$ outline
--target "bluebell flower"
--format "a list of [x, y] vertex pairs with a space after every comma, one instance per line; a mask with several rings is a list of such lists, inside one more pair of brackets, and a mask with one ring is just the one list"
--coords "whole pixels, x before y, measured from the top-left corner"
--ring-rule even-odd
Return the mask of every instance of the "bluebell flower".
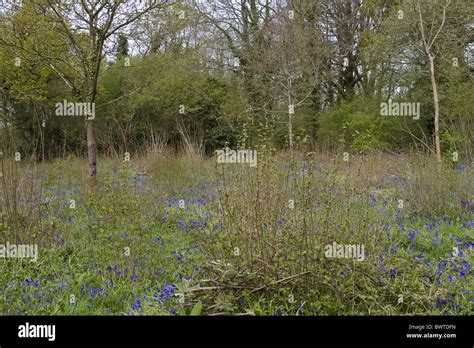
[[376, 198], [375, 197], [373, 194], [370, 194], [369, 197], [371, 201], [375, 203], [376, 202]]
[[211, 233], [212, 232], [213, 233], [217, 231], [217, 229], [219, 229], [222, 225], [222, 223], [218, 222], [217, 222], [212, 229]]
[[93, 299], [96, 295], [101, 293], [102, 289], [100, 288], [95, 288], [89, 287], [88, 289], [90, 297]]
[[21, 286], [27, 286], [29, 287], [31, 285], [35, 287], [39, 287], [39, 281], [36, 280], [36, 281], [32, 278], [26, 278], [25, 280], [21, 282]]
[[141, 304], [140, 299], [139, 297], [136, 297], [135, 301], [131, 304], [132, 306], [132, 310], [137, 310], [141, 308]]
[[469, 165], [464, 163], [460, 163], [455, 169], [461, 172], [465, 171], [465, 170], [469, 169]]
[[471, 209], [469, 210], [474, 211], [474, 204], [466, 200], [462, 199], [461, 200], [461, 206], [466, 209]]
[[156, 291], [160, 294], [160, 298], [173, 296], [175, 289], [174, 285], [171, 285], [167, 283], [165, 283], [163, 287], [163, 289], [159, 289]]

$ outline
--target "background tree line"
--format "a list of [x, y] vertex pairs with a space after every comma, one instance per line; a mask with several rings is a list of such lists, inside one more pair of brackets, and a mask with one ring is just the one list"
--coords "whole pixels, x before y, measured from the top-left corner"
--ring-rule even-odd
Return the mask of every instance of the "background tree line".
[[[30, 1], [4, 1], [0, 6], [0, 131], [3, 151], [18, 151], [45, 159], [72, 154], [89, 156], [89, 176], [94, 176], [95, 153], [122, 157], [124, 152], [136, 153], [158, 146], [208, 153], [223, 146], [252, 148], [264, 143], [280, 149], [371, 151], [376, 150], [400, 151], [414, 148], [432, 153], [437, 153], [436, 139], [438, 134], [440, 152], [450, 153], [456, 150], [463, 159], [472, 160], [474, 92], [474, 4], [467, 0], [303, 0], [127, 1], [69, 1], [34, 0]], [[55, 104], [64, 100], [96, 102], [96, 118], [92, 122], [80, 117], [55, 117]], [[380, 116], [380, 103], [389, 100], [421, 103], [421, 118]]]

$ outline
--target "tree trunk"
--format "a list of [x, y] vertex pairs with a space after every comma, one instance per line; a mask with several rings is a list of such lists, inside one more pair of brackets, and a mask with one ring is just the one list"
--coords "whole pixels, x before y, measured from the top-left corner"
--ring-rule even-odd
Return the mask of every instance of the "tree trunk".
[[92, 180], [95, 179], [97, 170], [96, 168], [97, 156], [97, 147], [95, 135], [95, 127], [94, 120], [87, 120], [87, 136], [88, 158], [88, 179]]
[[435, 137], [436, 157], [438, 163], [441, 163], [442, 160], [441, 155], [440, 141], [439, 126], [439, 100], [437, 87], [437, 83], [435, 77], [434, 57], [430, 53], [428, 56], [430, 64], [430, 73], [433, 93], [433, 97], [435, 113], [434, 118]]
[[[293, 140], [292, 121], [292, 115], [294, 111], [294, 106], [292, 105], [292, 101], [291, 96], [292, 95], [288, 94], [288, 125], [289, 145], [289, 149], [292, 150], [293, 148]], [[290, 81], [290, 86], [291, 86], [291, 82]], [[290, 88], [291, 91], [291, 87]]]
[[289, 113], [289, 122], [288, 126], [289, 138], [289, 147], [291, 151], [293, 148], [293, 140], [292, 123], [292, 115], [293, 114]]

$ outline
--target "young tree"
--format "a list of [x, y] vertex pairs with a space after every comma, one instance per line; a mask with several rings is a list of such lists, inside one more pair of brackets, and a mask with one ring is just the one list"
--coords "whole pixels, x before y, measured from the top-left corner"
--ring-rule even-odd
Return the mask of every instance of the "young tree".
[[294, 138], [293, 131], [293, 117], [296, 108], [306, 102], [313, 94], [321, 82], [321, 68], [324, 60], [328, 58], [330, 52], [326, 46], [324, 40], [314, 22], [306, 20], [304, 13], [293, 7], [279, 7], [272, 21], [268, 26], [269, 40], [267, 46], [262, 51], [262, 58], [258, 61], [257, 70], [262, 74], [268, 76], [268, 84], [276, 104], [287, 104], [288, 124], [288, 148], [293, 149]]
[[[81, 77], [85, 91], [84, 100], [89, 103], [95, 103], [97, 94], [97, 87], [101, 64], [107, 53], [105, 49], [107, 41], [115, 34], [127, 27], [152, 10], [165, 6], [169, 2], [165, 0], [152, 0], [145, 2], [129, 2], [105, 0], [57, 1], [47, 0], [47, 5], [52, 11], [52, 20], [60, 24], [65, 38], [72, 46], [81, 69]], [[97, 165], [97, 148], [94, 119], [87, 119], [87, 128], [88, 168], [88, 179], [96, 178]], [[86, 39], [82, 39], [82, 35], [86, 35]]]
[[267, 30], [275, 11], [271, 4], [286, 2], [281, 0], [274, 1], [266, 0], [262, 1], [254, 0], [216, 0], [207, 4], [203, 4], [197, 8], [200, 12], [217, 31], [225, 43], [216, 50], [216, 54], [227, 66], [232, 66], [241, 76], [243, 83], [243, 87], [248, 98], [249, 106], [252, 111], [250, 121], [254, 124], [256, 111], [263, 113], [268, 97], [266, 93], [268, 86], [266, 76], [262, 76], [261, 72], [258, 66], [262, 56], [262, 51], [268, 43]]
[[[433, 105], [433, 121], [429, 120], [429, 124], [423, 121], [424, 126], [432, 132], [434, 143], [434, 150], [428, 145], [429, 141], [423, 142], [435, 156], [438, 163], [442, 162], [442, 134], [441, 129], [446, 126], [446, 121], [452, 119], [447, 111], [442, 117], [441, 109], [443, 102], [448, 102], [447, 89], [452, 79], [466, 69], [465, 54], [468, 50], [469, 41], [472, 36], [472, 21], [473, 7], [465, 2], [454, 0], [434, 0], [430, 1], [412, 0], [399, 5], [383, 6], [383, 18], [377, 31], [366, 35], [364, 39], [364, 59], [371, 68], [371, 74], [374, 78], [374, 91], [378, 97], [389, 98], [408, 95], [417, 96], [417, 101], [424, 102], [427, 96], [425, 105]], [[457, 62], [455, 68], [452, 62], [454, 58]], [[465, 76], [460, 81], [470, 80]], [[421, 141], [409, 131], [416, 140]], [[430, 110], [429, 106], [423, 110]]]
[[441, 156], [440, 135], [439, 119], [440, 115], [438, 87], [435, 74], [435, 55], [433, 51], [433, 46], [438, 38], [440, 33], [444, 28], [446, 17], [447, 8], [451, 5], [451, 0], [446, 0], [442, 6], [441, 22], [437, 24], [437, 28], [436, 28], [433, 20], [430, 26], [423, 20], [422, 5], [420, 0], [416, 0], [414, 3], [418, 16], [418, 23], [420, 30], [421, 38], [424, 51], [429, 61], [429, 69], [433, 95], [434, 111], [434, 125], [435, 139], [436, 157], [438, 164], [442, 160]]

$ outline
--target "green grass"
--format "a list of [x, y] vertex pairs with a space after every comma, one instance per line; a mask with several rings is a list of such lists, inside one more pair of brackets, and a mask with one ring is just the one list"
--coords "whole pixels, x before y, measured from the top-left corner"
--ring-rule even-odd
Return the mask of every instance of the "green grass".
[[[217, 165], [213, 159], [165, 156], [140, 158], [127, 163], [102, 158], [97, 184], [91, 188], [84, 180], [84, 163], [71, 158], [33, 167], [33, 175], [21, 183], [17, 217], [20, 228], [16, 228], [8, 209], [2, 210], [0, 217], [0, 240], [39, 244], [39, 257], [36, 263], [23, 259], [0, 259], [0, 312], [4, 314], [95, 314], [195, 315], [204, 314], [294, 315], [471, 314], [474, 299], [472, 277], [474, 221], [469, 207], [460, 203], [472, 201], [472, 168], [461, 171], [446, 166], [441, 174], [430, 164], [432, 159], [419, 156], [391, 156], [376, 154], [351, 158], [350, 163], [320, 155], [260, 153], [257, 169], [244, 165]], [[329, 259], [324, 256], [324, 245], [333, 243], [365, 245], [365, 260]], [[27, 192], [38, 195], [26, 200]], [[70, 200], [75, 200], [75, 209], [70, 209]], [[452, 255], [455, 246], [461, 255]]]

